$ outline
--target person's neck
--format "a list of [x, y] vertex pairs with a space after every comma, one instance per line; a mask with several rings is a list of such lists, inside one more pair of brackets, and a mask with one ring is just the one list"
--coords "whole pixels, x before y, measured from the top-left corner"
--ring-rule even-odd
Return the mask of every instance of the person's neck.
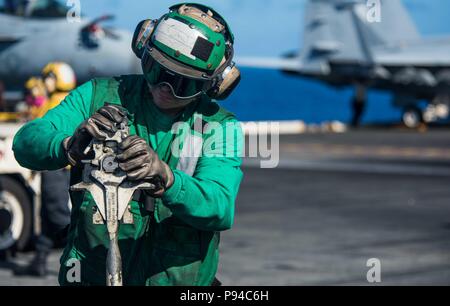
[[169, 116], [174, 117], [178, 116], [185, 108], [187, 106], [180, 107], [182, 108], [170, 109], [162, 109], [160, 108], [155, 104], [159, 111]]

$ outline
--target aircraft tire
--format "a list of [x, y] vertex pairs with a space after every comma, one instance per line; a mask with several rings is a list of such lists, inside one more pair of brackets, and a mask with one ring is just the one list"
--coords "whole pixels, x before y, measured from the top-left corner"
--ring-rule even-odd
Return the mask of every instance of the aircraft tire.
[[0, 243], [0, 250], [4, 251], [13, 247], [19, 251], [24, 250], [27, 246], [30, 240], [32, 233], [32, 205], [26, 189], [17, 181], [7, 176], [0, 176]]
[[444, 70], [438, 74], [437, 79], [438, 86], [437, 87], [437, 94], [435, 99], [438, 103], [449, 104], [450, 98], [450, 70]]
[[402, 121], [405, 126], [412, 129], [415, 129], [419, 127], [423, 121], [422, 111], [417, 107], [415, 106], [411, 106], [406, 108], [405, 109], [402, 116]]
[[450, 86], [450, 70], [444, 70], [439, 73], [436, 78], [437, 81], [440, 86]]

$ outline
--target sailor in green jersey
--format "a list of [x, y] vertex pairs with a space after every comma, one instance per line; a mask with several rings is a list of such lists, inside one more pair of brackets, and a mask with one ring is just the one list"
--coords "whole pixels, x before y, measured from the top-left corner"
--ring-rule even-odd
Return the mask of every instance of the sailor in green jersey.
[[[157, 20], [145, 20], [138, 24], [132, 43], [133, 51], [142, 61], [143, 75], [131, 75], [93, 80], [72, 91], [62, 103], [44, 116], [25, 125], [16, 135], [13, 146], [16, 158], [22, 166], [35, 170], [52, 170], [71, 165], [71, 186], [81, 181], [83, 159], [87, 158], [84, 150], [93, 138], [102, 139], [127, 117], [131, 135], [121, 144], [122, 153], [118, 157], [119, 167], [126, 172], [129, 180], [147, 181], [157, 184], [157, 190], [136, 193], [130, 203], [130, 210], [133, 216], [134, 224], [121, 224], [119, 228], [119, 247], [122, 255], [123, 281], [124, 285], [210, 285], [214, 283], [218, 264], [220, 232], [231, 228], [234, 218], [234, 204], [243, 175], [240, 169], [243, 139], [242, 132], [235, 116], [211, 101], [225, 99], [239, 83], [240, 73], [232, 61], [234, 37], [225, 20], [211, 8], [197, 4], [188, 3], [172, 6], [169, 12]], [[72, 212], [67, 245], [61, 258], [59, 281], [61, 285], [105, 285], [107, 249], [109, 242], [106, 226], [92, 223], [96, 207], [91, 195], [87, 192], [71, 192]], [[81, 270], [79, 282], [67, 277], [76, 260]]]

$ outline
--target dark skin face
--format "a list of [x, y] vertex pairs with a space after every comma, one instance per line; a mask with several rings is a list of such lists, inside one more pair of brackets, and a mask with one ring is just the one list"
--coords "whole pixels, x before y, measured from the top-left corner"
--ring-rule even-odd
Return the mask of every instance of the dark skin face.
[[153, 97], [153, 100], [156, 106], [163, 112], [169, 115], [176, 115], [182, 111], [186, 106], [198, 98], [193, 98], [188, 100], [178, 99], [174, 97], [169, 87], [164, 85], [161, 86], [150, 86], [150, 91]]

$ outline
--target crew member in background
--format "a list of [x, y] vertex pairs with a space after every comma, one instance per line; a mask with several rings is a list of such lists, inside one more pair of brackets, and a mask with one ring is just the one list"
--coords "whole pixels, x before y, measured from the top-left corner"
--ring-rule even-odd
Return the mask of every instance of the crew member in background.
[[48, 101], [48, 97], [44, 82], [41, 77], [32, 77], [26, 82], [25, 87], [24, 93], [25, 101], [28, 107], [28, 108], [24, 116], [26, 121], [32, 120], [36, 118], [41, 118], [46, 113], [45, 109]]
[[[53, 171], [45, 171], [41, 173], [41, 233], [35, 240], [36, 254], [30, 264], [24, 267], [19, 267], [14, 271], [16, 275], [21, 275], [44, 276], [47, 274], [47, 259], [50, 252], [54, 246], [63, 246], [63, 238], [61, 234], [70, 222], [69, 195], [67, 191], [69, 187], [69, 172], [67, 168]], [[64, 100], [68, 93], [76, 87], [76, 80], [74, 71], [68, 64], [57, 62], [50, 63], [43, 69], [42, 78], [33, 78], [28, 81], [25, 87], [29, 94], [26, 98], [30, 109], [31, 120], [41, 118], [50, 110], [59, 105], [62, 100]]]

